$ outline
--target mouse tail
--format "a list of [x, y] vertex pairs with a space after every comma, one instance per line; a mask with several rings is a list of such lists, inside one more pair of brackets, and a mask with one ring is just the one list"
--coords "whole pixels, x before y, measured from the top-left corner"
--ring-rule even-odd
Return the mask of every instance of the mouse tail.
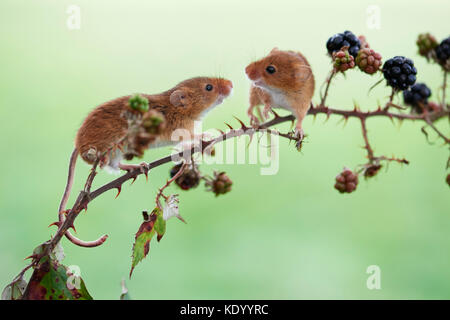
[[76, 162], [79, 154], [77, 149], [75, 148], [72, 153], [69, 164], [69, 169], [66, 187], [62, 198], [59, 207], [59, 213], [65, 211], [66, 207], [70, 194], [74, 179], [74, 174]]

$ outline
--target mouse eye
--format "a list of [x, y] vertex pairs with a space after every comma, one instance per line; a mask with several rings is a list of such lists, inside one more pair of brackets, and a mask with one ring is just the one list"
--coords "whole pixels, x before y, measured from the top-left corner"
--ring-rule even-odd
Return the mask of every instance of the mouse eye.
[[207, 84], [205, 88], [207, 91], [212, 91], [213, 90], [213, 86], [211, 84]]
[[272, 74], [276, 72], [276, 71], [275, 67], [270, 65], [270, 66], [267, 67], [266, 70], [269, 74]]

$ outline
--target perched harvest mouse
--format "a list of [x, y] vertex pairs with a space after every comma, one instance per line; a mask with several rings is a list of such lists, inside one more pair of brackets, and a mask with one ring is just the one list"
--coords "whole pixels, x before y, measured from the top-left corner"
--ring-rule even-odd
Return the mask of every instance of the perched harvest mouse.
[[[138, 111], [132, 109], [129, 102], [131, 96], [123, 96], [107, 102], [97, 107], [87, 116], [77, 133], [75, 141], [75, 147], [70, 160], [67, 185], [59, 207], [59, 212], [64, 212], [73, 182], [76, 159], [80, 155], [83, 160], [89, 164], [99, 161], [100, 167], [109, 167], [115, 169], [130, 170], [141, 166], [121, 163], [124, 156], [128, 159], [132, 158], [134, 153], [133, 146], [137, 138], [136, 133], [139, 129], [134, 125], [137, 118], [142, 117]], [[230, 95], [233, 86], [231, 81], [220, 78], [197, 77], [183, 81], [173, 88], [162, 93], [153, 95], [144, 94], [140, 96], [148, 100], [148, 111], [144, 112], [143, 119], [149, 113], [157, 111], [164, 115], [164, 127], [155, 139], [151, 139], [144, 143], [146, 148], [150, 148], [177, 143], [171, 140], [172, 132], [177, 129], [187, 129], [194, 138], [194, 121], [199, 121], [213, 108], [222, 103], [224, 99]], [[136, 155], [140, 155], [139, 149]]]
[[252, 125], [258, 125], [258, 119], [253, 113], [253, 109], [259, 105], [264, 105], [264, 116], [267, 117], [272, 108], [282, 108], [291, 111], [295, 116], [297, 120], [295, 134], [299, 140], [296, 147], [300, 147], [304, 136], [302, 126], [302, 122], [310, 107], [315, 85], [314, 78], [311, 68], [307, 60], [301, 53], [292, 51], [284, 51], [274, 48], [269, 55], [247, 66], [245, 70], [248, 77], [252, 82], [250, 94], [250, 106], [248, 110], [248, 114], [251, 119]]

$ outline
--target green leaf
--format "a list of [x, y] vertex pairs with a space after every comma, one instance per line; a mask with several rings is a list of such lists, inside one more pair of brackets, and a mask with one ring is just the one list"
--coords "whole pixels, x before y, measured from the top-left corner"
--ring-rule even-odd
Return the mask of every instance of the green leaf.
[[21, 278], [14, 280], [12, 283], [5, 287], [3, 291], [1, 296], [1, 300], [17, 300], [21, 299], [26, 288], [27, 284], [27, 282], [22, 278]]
[[35, 268], [23, 297], [26, 300], [91, 300], [93, 299], [88, 292], [82, 278], [77, 275], [71, 273], [69, 269], [63, 265], [52, 259], [48, 256], [44, 256]]
[[150, 242], [154, 235], [157, 234], [157, 240], [160, 241], [164, 234], [166, 229], [166, 222], [163, 218], [162, 212], [159, 208], [155, 208], [150, 215], [141, 225], [138, 231], [135, 236], [135, 242], [133, 246], [132, 255], [132, 264], [130, 272], [130, 278], [136, 265], [146, 257], [149, 251], [150, 247]]

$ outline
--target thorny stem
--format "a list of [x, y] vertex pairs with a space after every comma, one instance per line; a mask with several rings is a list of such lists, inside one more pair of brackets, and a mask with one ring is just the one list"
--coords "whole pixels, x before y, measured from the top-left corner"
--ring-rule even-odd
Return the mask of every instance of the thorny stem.
[[367, 132], [366, 121], [367, 120], [363, 118], [359, 119], [361, 120], [362, 133], [365, 144], [365, 148], [367, 151], [368, 155], [369, 163], [372, 163], [374, 159], [374, 155], [373, 150], [370, 145], [369, 142]]
[[166, 184], [161, 188], [160, 188], [155, 200], [157, 207], [162, 210], [162, 207], [160, 201], [160, 197], [162, 197], [166, 200], [169, 198], [163, 194], [163, 191], [174, 181], [179, 177], [181, 176], [181, 175], [184, 171], [187, 165], [187, 162], [185, 161], [178, 171], [171, 179], [167, 180]]
[[[19, 276], [22, 276], [30, 268], [36, 266], [39, 261], [42, 257], [51, 253], [57, 244], [73, 225], [75, 220], [80, 212], [87, 207], [89, 203], [102, 194], [112, 189], [116, 189], [120, 190], [124, 182], [132, 179], [134, 180], [142, 174], [147, 175], [148, 171], [152, 169], [172, 161], [174, 155], [169, 155], [147, 164], [147, 167], [145, 172], [137, 168], [130, 171], [93, 191], [90, 190], [91, 186], [97, 172], [93, 169], [87, 179], [85, 190], [80, 192], [72, 208], [68, 212], [64, 220], [58, 224], [58, 229], [55, 235], [48, 241], [44, 243], [46, 249], [42, 255], [33, 257], [32, 262], [22, 270]], [[375, 117], [387, 117], [391, 119], [395, 118], [401, 120], [417, 120], [426, 122], [429, 125], [448, 143], [449, 139], [439, 132], [433, 124], [434, 121], [450, 115], [450, 110], [448, 106], [445, 110], [429, 112], [425, 112], [422, 114], [414, 114], [392, 113], [387, 110], [383, 110], [379, 107], [374, 111], [363, 112], [356, 108], [352, 110], [345, 110], [330, 108], [324, 105], [327, 92], [318, 107], [311, 107], [307, 114], [315, 116], [319, 114], [324, 114], [328, 118], [332, 115], [338, 115], [342, 116], [346, 119], [352, 117], [358, 118], [365, 127], [365, 122], [368, 118]], [[264, 131], [271, 127], [282, 123], [295, 121], [295, 116], [291, 115], [285, 116], [279, 116], [275, 113], [275, 118], [264, 123], [255, 128], [246, 127], [241, 121], [242, 129], [232, 129], [209, 141], [202, 141], [201, 148], [192, 147], [188, 156], [183, 152], [176, 154], [179, 158], [183, 158], [187, 161], [192, 154], [196, 152], [201, 152], [206, 148], [231, 138], [247, 135], [251, 137], [254, 133]], [[393, 158], [379, 157], [373, 157], [372, 153], [373, 160], [382, 160], [395, 161], [406, 163], [406, 160], [401, 160]], [[288, 134], [281, 134], [274, 130], [267, 130], [271, 134], [277, 134], [291, 140], [296, 140]], [[106, 240], [107, 236], [102, 236], [98, 241], [97, 245], [101, 244]], [[328, 86], [331, 78], [334, 74], [332, 74], [328, 80]]]
[[326, 81], [326, 86], [325, 91], [320, 103], [320, 107], [325, 106], [326, 99], [328, 95], [329, 88], [332, 80], [336, 73], [336, 69], [335, 71], [334, 67]]
[[[433, 123], [428, 117], [425, 117], [425, 122], [437, 133], [445, 142], [446, 143], [450, 143], [450, 138], [448, 138], [442, 133], [440, 131]], [[427, 113], [425, 112], [424, 112], [425, 114]]]
[[[446, 106], [448, 111], [449, 107], [450, 106], [446, 105], [446, 95], [447, 79], [447, 73], [448, 73], [445, 69], [444, 71], [443, 84], [443, 88], [442, 103], [442, 107], [445, 108], [445, 106]], [[449, 119], [450, 121], [450, 118]]]

